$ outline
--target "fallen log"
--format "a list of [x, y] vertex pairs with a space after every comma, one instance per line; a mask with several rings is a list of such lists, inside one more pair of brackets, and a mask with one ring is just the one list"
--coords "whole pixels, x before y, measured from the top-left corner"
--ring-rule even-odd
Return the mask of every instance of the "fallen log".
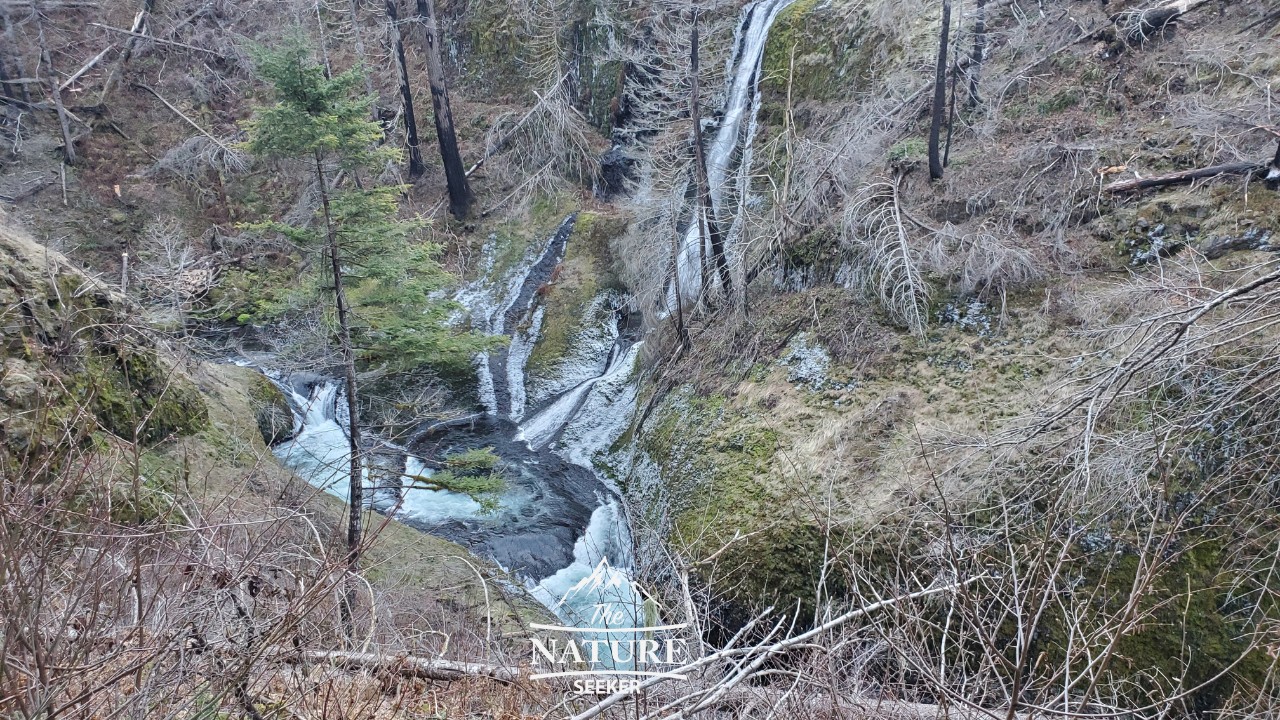
[[1211, 0], [1174, 0], [1150, 9], [1128, 11], [1114, 15], [1111, 19], [1114, 24], [1121, 29], [1123, 38], [1131, 44], [1137, 44], [1145, 41], [1162, 32], [1182, 16], [1208, 3]]
[[443, 681], [453, 681], [469, 678], [482, 678], [504, 683], [514, 682], [519, 676], [519, 669], [514, 667], [426, 658], [409, 655], [394, 655], [332, 650], [309, 650], [299, 651], [281, 647], [273, 659], [292, 664], [308, 663], [317, 664], [326, 664], [345, 669], [391, 673], [405, 677]]
[[1130, 192], [1143, 189], [1186, 183], [1201, 179], [1227, 174], [1234, 175], [1251, 175], [1262, 171], [1266, 166], [1258, 163], [1231, 163], [1130, 180], [1113, 182], [1103, 188], [1105, 192], [1116, 194]]

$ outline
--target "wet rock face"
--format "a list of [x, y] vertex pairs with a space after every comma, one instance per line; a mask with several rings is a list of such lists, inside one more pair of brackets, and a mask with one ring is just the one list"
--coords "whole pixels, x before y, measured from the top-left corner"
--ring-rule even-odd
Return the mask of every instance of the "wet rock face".
[[254, 410], [256, 423], [263, 440], [269, 447], [290, 439], [294, 436], [295, 423], [292, 410], [282, 392], [267, 380], [261, 377], [256, 379], [250, 390], [250, 397]]
[[628, 183], [638, 180], [635, 160], [629, 157], [620, 146], [615, 145], [601, 156], [599, 182], [596, 189], [597, 196], [602, 200], [608, 200], [625, 193]]
[[436, 522], [407, 515], [397, 516], [401, 521], [468, 547], [478, 554], [490, 558], [508, 570], [534, 580], [542, 579], [571, 564], [574, 560], [573, 547], [589, 522], [594, 509], [610, 492], [591, 471], [568, 462], [552, 449], [531, 450], [524, 442], [513, 440], [519, 428], [507, 419], [484, 415], [470, 423], [456, 425], [423, 437], [410, 449], [424, 456], [448, 455], [477, 447], [492, 447], [508, 469], [504, 474], [507, 485], [497, 507], [491, 512], [449, 518]]

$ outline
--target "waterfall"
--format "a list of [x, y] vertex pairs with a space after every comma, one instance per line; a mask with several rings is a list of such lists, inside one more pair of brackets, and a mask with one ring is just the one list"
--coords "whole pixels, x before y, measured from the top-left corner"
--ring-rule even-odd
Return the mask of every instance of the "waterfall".
[[[497, 235], [491, 235], [482, 249], [481, 272], [475, 280], [463, 286], [454, 299], [469, 310], [472, 329], [487, 335], [519, 335], [518, 327], [532, 309], [538, 288], [545, 282], [562, 258], [565, 245], [576, 221], [576, 213], [566, 217], [557, 230], [541, 247], [532, 248], [507, 269], [499, 271], [498, 262], [501, 255]], [[534, 340], [522, 343], [514, 336], [511, 348], [497, 353], [501, 370], [502, 386], [496, 383], [493, 352], [480, 353], [475, 360], [480, 400], [491, 416], [500, 414], [502, 400], [514, 391], [524, 403], [523, 369], [536, 338], [537, 329], [533, 328]], [[520, 385], [517, 390], [510, 383], [513, 376]], [[513, 359], [519, 364], [514, 369], [510, 364]]]
[[[558, 364], [531, 381], [527, 363], [540, 339], [547, 311], [541, 297], [563, 258], [577, 215], [567, 216], [553, 234], [516, 257], [492, 235], [483, 246], [477, 276], [460, 289], [454, 298], [468, 311], [470, 326], [481, 333], [509, 337], [507, 348], [476, 356], [478, 398], [486, 411], [458, 422], [437, 423], [406, 449], [373, 437], [367, 468], [397, 480], [374, 506], [412, 525], [467, 545], [524, 578], [531, 592], [568, 624], [582, 625], [591, 621], [584, 613], [599, 602], [620, 602], [638, 608], [643, 601], [630, 576], [633, 570], [632, 537], [617, 489], [597, 465], [630, 426], [640, 392], [635, 371], [643, 344], [625, 325], [624, 300], [616, 291], [600, 292], [584, 310], [581, 325]], [[791, 0], [757, 0], [745, 7], [737, 33], [722, 118], [706, 155], [713, 202], [718, 211], [729, 196], [740, 203], [727, 239], [736, 239], [750, 166], [758, 96], [757, 81], [769, 27]], [[296, 437], [275, 447], [276, 454], [316, 486], [345, 499], [349, 459], [339, 384], [331, 381], [310, 384], [307, 396], [281, 382], [295, 407], [298, 423]], [[507, 487], [494, 510], [465, 495], [399, 484], [404, 475], [429, 477], [433, 472], [414, 452], [437, 458], [476, 447], [492, 447], [504, 459]], [[699, 238], [696, 224], [685, 236], [679, 250], [678, 265], [685, 288], [697, 290]], [[608, 464], [629, 466], [630, 458], [613, 456]], [[732, 180], [735, 195], [725, 195]]]
[[[735, 56], [730, 62], [727, 90], [719, 127], [705, 154], [713, 212], [718, 217], [723, 217], [722, 207], [727, 181], [735, 156], [740, 148], [734, 181], [738, 205], [726, 236], [725, 253], [733, 252], [732, 244], [740, 234], [756, 131], [759, 102], [758, 79], [769, 31], [778, 14], [795, 0], [757, 0], [744, 7], [735, 37]], [[701, 290], [701, 255], [710, 256], [709, 239], [702, 240], [698, 222], [691, 222], [680, 244], [677, 260], [681, 288], [685, 298], [696, 298]], [[674, 286], [668, 293], [668, 307], [674, 309]], [[744, 120], [749, 120], [744, 134]]]

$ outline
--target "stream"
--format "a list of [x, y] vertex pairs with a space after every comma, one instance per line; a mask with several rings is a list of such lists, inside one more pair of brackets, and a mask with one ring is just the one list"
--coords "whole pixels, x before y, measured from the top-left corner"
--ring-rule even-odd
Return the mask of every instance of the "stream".
[[[642, 343], [625, 298], [613, 292], [600, 293], [584, 310], [582, 327], [567, 354], [550, 373], [531, 378], [527, 364], [541, 333], [545, 310], [539, 292], [551, 279], [572, 237], [577, 215], [568, 215], [554, 233], [512, 263], [492, 235], [483, 248], [475, 279], [461, 287], [454, 298], [466, 309], [473, 330], [510, 339], [508, 345], [475, 358], [479, 412], [423, 429], [403, 446], [375, 437], [368, 440], [365, 484], [370, 507], [410, 525], [459, 543], [524, 580], [530, 592], [570, 626], [586, 626], [596, 602], [620, 603], [633, 609], [627, 621], [634, 625], [643, 601], [630, 579], [634, 564], [629, 526], [619, 494], [605, 472], [602, 459], [623, 475], [630, 469], [630, 453], [611, 451], [632, 421], [639, 392], [637, 366]], [[757, 0], [742, 9], [720, 123], [706, 154], [713, 201], [719, 211], [730, 179], [739, 203], [745, 201], [745, 169], [750, 167], [758, 89], [756, 85], [769, 27], [791, 0]], [[295, 412], [295, 434], [272, 451], [314, 485], [345, 500], [348, 486], [348, 443], [344, 430], [346, 405], [340, 383], [331, 378], [299, 375], [273, 378], [285, 392]], [[431, 475], [430, 462], [456, 452], [491, 446], [504, 463], [507, 486], [491, 509], [464, 494], [402, 486], [403, 475]], [[699, 237], [695, 223], [680, 244], [678, 267], [686, 288], [698, 283]], [[731, 241], [740, 229], [736, 219], [728, 236]]]

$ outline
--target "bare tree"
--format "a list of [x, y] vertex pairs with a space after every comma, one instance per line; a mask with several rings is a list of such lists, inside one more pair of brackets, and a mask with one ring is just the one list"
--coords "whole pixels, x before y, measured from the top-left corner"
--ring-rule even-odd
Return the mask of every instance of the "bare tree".
[[57, 81], [45, 34], [45, 28], [40, 7], [38, 4], [34, 12], [38, 35], [38, 41], [41, 57], [41, 64], [47, 76], [51, 95], [54, 101], [64, 146], [64, 156], [68, 164], [74, 165], [77, 160], [73, 137], [70, 130], [70, 117], [63, 102], [62, 93]]
[[437, 138], [445, 173], [449, 196], [449, 210], [454, 217], [460, 219], [465, 218], [469, 212], [473, 198], [459, 150], [449, 98], [442, 57], [440, 28], [436, 16], [433, 0], [416, 0], [417, 17], [423, 29], [423, 44], [431, 93]]
[[941, 155], [941, 129], [946, 116], [947, 102], [947, 93], [946, 80], [952, 0], [943, 0], [941, 24], [939, 35], [939, 49], [936, 66], [930, 128], [928, 140], [928, 152], [930, 176], [933, 180], [942, 179], [944, 172], [944, 167]]
[[392, 44], [399, 76], [399, 83], [402, 102], [402, 114], [406, 132], [406, 143], [408, 147], [409, 173], [411, 180], [419, 177], [426, 171], [419, 145], [416, 118], [409, 75], [403, 43], [399, 27], [397, 0], [386, 0], [385, 4], [388, 23], [388, 33]]
[[987, 0], [977, 0], [976, 13], [973, 30], [974, 36], [974, 43], [972, 53], [969, 60], [969, 93], [967, 102], [970, 110], [976, 109], [981, 100], [979, 92], [981, 79], [982, 68], [985, 57], [987, 37], [986, 24], [986, 12]]

